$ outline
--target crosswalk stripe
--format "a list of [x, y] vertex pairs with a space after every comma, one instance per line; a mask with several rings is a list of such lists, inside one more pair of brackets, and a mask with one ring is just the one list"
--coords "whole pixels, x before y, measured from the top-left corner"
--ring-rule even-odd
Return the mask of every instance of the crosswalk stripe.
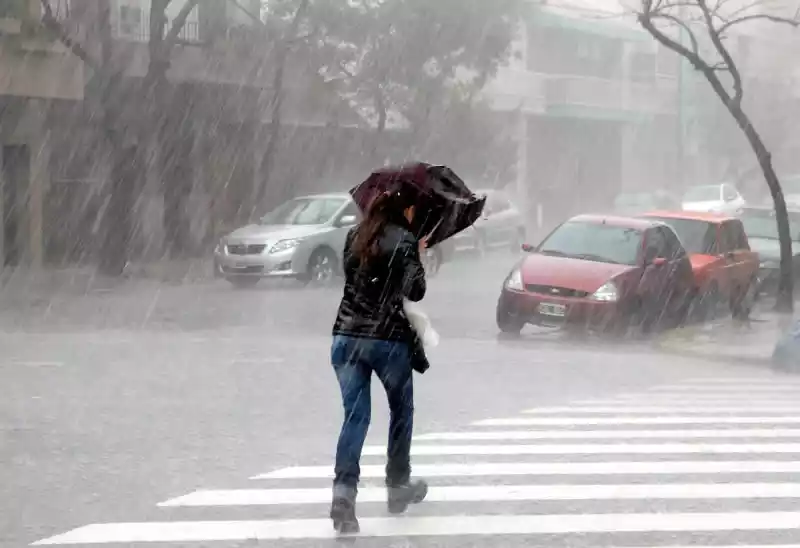
[[[709, 484], [697, 483], [691, 484], [543, 485], [431, 486], [425, 500], [429, 502], [539, 501], [607, 500], [612, 499], [634, 500], [643, 499], [681, 499], [800, 498], [800, 483], [757, 483]], [[331, 488], [207, 490], [198, 491], [160, 503], [160, 507], [183, 507], [275, 505], [328, 504], [331, 500]], [[359, 503], [386, 502], [386, 490], [382, 488], [367, 487], [359, 489], [358, 498]]]
[[726, 413], [755, 413], [772, 414], [795, 413], [800, 411], [800, 401], [796, 404], [791, 406], [781, 405], [771, 405], [718, 407], [705, 405], [701, 407], [672, 406], [650, 407], [622, 406], [574, 406], [533, 408], [523, 411], [527, 414], [589, 413], [602, 414], [615, 414], [619, 413], [634, 414], [663, 414], [676, 413], [703, 414]]
[[594, 406], [672, 406], [740, 406], [746, 409], [761, 406], [795, 406], [798, 402], [798, 397], [785, 397], [755, 398], [743, 396], [739, 397], [732, 396], [718, 397], [705, 397], [701, 395], [681, 396], [669, 396], [653, 395], [652, 397], [632, 396], [620, 396], [612, 398], [583, 400], [579, 402], [570, 403], [570, 407]]
[[714, 438], [765, 438], [800, 437], [800, 428], [795, 429], [727, 429], [651, 430], [552, 430], [476, 431], [450, 432], [423, 434], [415, 437], [416, 441], [492, 440], [568, 439], [615, 439], [640, 438], [644, 439], [661, 438], [686, 438], [691, 439]]
[[[786, 443], [740, 444], [693, 444], [679, 443], [645, 444], [619, 443], [621, 444], [602, 444], [570, 445], [566, 444], [546, 445], [542, 444], [530, 445], [515, 444], [507, 445], [412, 445], [411, 454], [417, 456], [446, 455], [527, 455], [582, 454], [670, 454], [729, 453], [733, 454], [756, 453], [800, 453], [800, 444]], [[387, 451], [385, 446], [368, 446], [363, 449], [362, 455], [384, 455]]]
[[[512, 535], [601, 534], [608, 533], [698, 532], [796, 530], [800, 519], [800, 512], [758, 512], [702, 513], [690, 513], [567, 514], [561, 515], [488, 515], [407, 517], [403, 519], [389, 518], [360, 518], [361, 531], [358, 537]], [[198, 542], [260, 540], [323, 539], [336, 537], [329, 519], [295, 519], [290, 520], [236, 521], [190, 521], [135, 523], [107, 523], [89, 525], [39, 541], [35, 545], [154, 542]]]
[[631, 424], [669, 425], [682, 424], [800, 424], [800, 416], [738, 416], [724, 415], [716, 416], [624, 417], [534, 417], [489, 419], [472, 422], [472, 426], [517, 426], [594, 425]]
[[[718, 379], [711, 377], [658, 386], [634, 393], [524, 410], [524, 416], [473, 421], [473, 430], [416, 435], [411, 454], [416, 457], [459, 457], [505, 456], [516, 462], [438, 462], [437, 458], [415, 460], [412, 474], [420, 477], [485, 478], [430, 487], [426, 501], [449, 503], [508, 503], [528, 501], [564, 501], [735, 500], [781, 499], [786, 507], [800, 500], [800, 482], [792, 482], [800, 471], [800, 460], [704, 460], [709, 455], [731, 459], [800, 454], [800, 398], [794, 398], [800, 383], [776, 377]], [[536, 514], [472, 515], [460, 509], [457, 515], [439, 515], [361, 518], [361, 537], [609, 534], [670, 532], [691, 535], [704, 532], [798, 531], [800, 511], [580, 514]], [[306, 539], [336, 538], [329, 518], [225, 521], [190, 521], [93, 524], [42, 540], [35, 545], [238, 541]], [[266, 483], [247, 489], [203, 489], [161, 502], [158, 507], [175, 509], [260, 506], [329, 505], [331, 498], [331, 483], [310, 482], [299, 485]], [[362, 451], [361, 479], [381, 479], [361, 484], [358, 503], [385, 503], [384, 466], [377, 457], [386, 458], [385, 445], [368, 445]], [[334, 466], [292, 466], [253, 476], [250, 480], [331, 480]], [[641, 455], [671, 455], [688, 460], [616, 461]], [[777, 474], [732, 483], [726, 474]], [[537, 455], [560, 462], [525, 462], [525, 456]], [[520, 484], [504, 484], [500, 477], [525, 477]], [[597, 455], [596, 462], [581, 462], [575, 455]], [[451, 506], [432, 506], [423, 513], [428, 514]], [[591, 483], [570, 482], [570, 476], [583, 478]], [[560, 477], [549, 484], [535, 478]], [[771, 548], [800, 548], [788, 544]]]
[[[461, 463], [425, 463], [413, 465], [413, 473], [425, 477], [458, 477], [542, 475], [543, 476], [566, 475], [623, 475], [716, 474], [795, 473], [800, 472], [800, 462], [796, 461], [679, 461], [647, 462], [626, 461], [612, 462], [483, 462]], [[304, 466], [288, 467], [251, 477], [252, 480], [304, 479], [333, 479], [333, 465], [327, 466]], [[383, 478], [385, 474], [385, 466], [381, 465], [361, 465], [361, 478]]]
[[800, 390], [800, 386], [782, 383], [773, 385], [757, 385], [746, 383], [740, 385], [730, 384], [709, 385], [705, 384], [685, 384], [663, 385], [655, 386], [647, 389], [647, 392], [659, 393], [670, 392], [680, 393], [681, 392], [693, 392], [700, 391], [708, 393], [733, 393], [740, 392], [744, 393], [763, 392], [796, 392]]
[[[693, 385], [702, 385], [706, 384], [713, 385], [718, 385], [737, 384], [741, 385], [770, 384], [785, 386], [786, 385], [795, 385], [800, 386], [800, 381], [782, 376], [774, 375], [776, 376], [742, 377], [702, 377], [689, 379], [685, 379], [685, 383]], [[674, 383], [669, 386], [675, 386]]]

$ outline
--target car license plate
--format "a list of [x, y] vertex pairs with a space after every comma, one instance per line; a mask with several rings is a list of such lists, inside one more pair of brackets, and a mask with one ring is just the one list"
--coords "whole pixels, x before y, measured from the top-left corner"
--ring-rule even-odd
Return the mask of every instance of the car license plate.
[[542, 315], [558, 317], [564, 317], [566, 312], [566, 306], [564, 305], [548, 303], [541, 303], [538, 308], [539, 313]]

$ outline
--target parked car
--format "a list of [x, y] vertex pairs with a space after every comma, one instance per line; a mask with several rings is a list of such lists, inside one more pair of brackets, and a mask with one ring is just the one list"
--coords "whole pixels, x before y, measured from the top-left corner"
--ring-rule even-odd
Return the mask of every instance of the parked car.
[[759, 254], [751, 250], [741, 219], [726, 215], [685, 211], [681, 212], [654, 212], [646, 214], [642, 218], [665, 223], [672, 227], [690, 256], [695, 282], [693, 303], [698, 319], [707, 319], [722, 303], [728, 303], [735, 316], [749, 312], [742, 308], [748, 294], [756, 288], [759, 265]]
[[525, 239], [525, 223], [523, 215], [514, 205], [505, 192], [498, 190], [484, 190], [475, 190], [475, 195], [486, 195], [487, 199], [482, 217], [471, 227], [453, 238], [456, 249], [468, 249], [482, 252], [495, 247], [506, 247], [518, 252]]
[[530, 254], [517, 264], [504, 281], [496, 310], [497, 325], [502, 332], [516, 335], [527, 324], [587, 327], [592, 330], [619, 332], [638, 324], [647, 330], [659, 324], [683, 322], [693, 282], [691, 265], [686, 252], [672, 229], [659, 222], [642, 219], [595, 215], [579, 215], [561, 224], [536, 247], [524, 246]]
[[681, 208], [685, 211], [708, 212], [713, 212], [731, 215], [737, 214], [746, 205], [746, 201], [740, 193], [733, 185], [726, 183], [719, 184], [696, 186], [689, 189], [683, 194]]
[[[758, 292], [773, 293], [777, 290], [780, 258], [780, 249], [774, 207], [744, 207], [740, 217], [751, 248], [759, 254], [760, 264], [758, 277], [759, 281]], [[788, 211], [793, 251], [793, 269], [795, 284], [800, 283], [800, 209], [792, 209]]]
[[[360, 211], [348, 193], [331, 193], [298, 197], [286, 202], [262, 217], [258, 222], [235, 230], [220, 240], [214, 252], [215, 273], [238, 287], [252, 287], [264, 278], [293, 278], [305, 283], [327, 284], [341, 272], [342, 254], [347, 233], [361, 218]], [[449, 255], [450, 251], [446, 242], [426, 250], [423, 259], [427, 273], [434, 276]]]
[[347, 231], [359, 220], [359, 210], [348, 194], [337, 193], [304, 196], [289, 200], [265, 215], [256, 223], [239, 228], [221, 239], [214, 252], [215, 271], [236, 286], [254, 286], [261, 278], [294, 278], [304, 282], [326, 283], [338, 272]]
[[[795, 174], [780, 176], [780, 184], [783, 191], [785, 201], [788, 207], [793, 208], [800, 208], [800, 175]], [[774, 200], [765, 185], [758, 201], [762, 205], [766, 207], [774, 207]], [[763, 180], [759, 182], [763, 185]]]
[[617, 215], [634, 215], [657, 209], [680, 209], [680, 200], [665, 190], [656, 190], [654, 191], [632, 192], [624, 192], [617, 195], [614, 201], [613, 212]]

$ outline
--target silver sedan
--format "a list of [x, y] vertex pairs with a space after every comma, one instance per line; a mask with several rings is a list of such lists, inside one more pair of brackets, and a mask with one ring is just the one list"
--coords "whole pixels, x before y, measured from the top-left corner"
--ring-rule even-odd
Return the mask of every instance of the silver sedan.
[[329, 283], [339, 271], [342, 259], [341, 255], [348, 230], [359, 221], [359, 210], [347, 193], [337, 193], [298, 197], [283, 204], [260, 219], [258, 223], [248, 225], [234, 231], [221, 239], [214, 252], [215, 273], [237, 286], [253, 286], [262, 278], [293, 278], [304, 282]]

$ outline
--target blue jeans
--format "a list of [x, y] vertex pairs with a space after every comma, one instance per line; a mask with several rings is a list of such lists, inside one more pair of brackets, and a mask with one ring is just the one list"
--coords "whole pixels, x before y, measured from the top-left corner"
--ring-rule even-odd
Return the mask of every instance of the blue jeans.
[[360, 457], [369, 426], [371, 415], [370, 382], [373, 371], [385, 389], [390, 410], [390, 418], [386, 472], [386, 485], [391, 486], [406, 485], [410, 477], [410, 450], [413, 422], [413, 382], [409, 346], [401, 342], [343, 336], [334, 336], [331, 353], [331, 360], [340, 386], [344, 411], [344, 419], [337, 446], [334, 485], [334, 496], [354, 497], [360, 475]]

